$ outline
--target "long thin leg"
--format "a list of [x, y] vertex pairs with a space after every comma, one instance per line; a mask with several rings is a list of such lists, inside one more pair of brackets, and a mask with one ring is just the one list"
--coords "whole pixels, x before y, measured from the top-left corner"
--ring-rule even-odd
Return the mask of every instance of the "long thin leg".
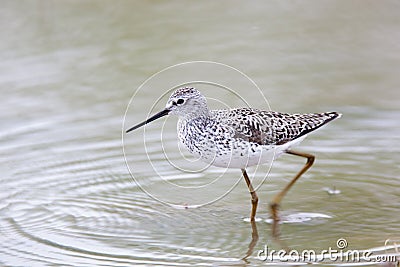
[[278, 213], [278, 209], [281, 201], [282, 199], [294, 184], [300, 177], [303, 174], [311, 167], [316, 157], [308, 153], [296, 152], [292, 150], [287, 150], [286, 153], [307, 158], [307, 162], [304, 166], [290, 182], [280, 193], [276, 195], [270, 205], [272, 215], [274, 222], [274, 228], [276, 227], [277, 221], [279, 221]]
[[252, 204], [252, 208], [250, 218], [251, 221], [255, 221], [255, 217], [258, 203], [258, 197], [253, 187], [245, 169], [241, 169], [243, 175], [250, 192], [252, 198], [251, 200]]

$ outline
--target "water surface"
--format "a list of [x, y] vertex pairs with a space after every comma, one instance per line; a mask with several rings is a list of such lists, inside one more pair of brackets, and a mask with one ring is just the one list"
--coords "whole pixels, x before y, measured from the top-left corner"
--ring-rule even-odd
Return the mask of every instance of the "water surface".
[[[267, 245], [279, 250], [282, 245], [272, 239], [267, 204], [303, 164], [303, 160], [287, 155], [274, 162], [269, 174], [257, 191], [260, 199], [257, 226], [259, 237], [252, 253], [244, 260], [252, 240], [252, 227], [246, 220], [250, 211], [250, 197], [238, 170], [207, 169], [199, 173], [182, 173], [166, 162], [160, 142], [160, 129], [163, 125], [163, 146], [172, 162], [186, 165], [186, 152], [179, 153], [175, 131], [175, 118], [146, 127], [146, 148], [141, 130], [124, 137], [132, 174], [140, 183], [134, 183], [123, 158], [121, 135], [125, 110], [132, 95], [148, 77], [168, 66], [192, 60], [218, 61], [235, 67], [250, 76], [262, 90], [272, 109], [287, 112], [318, 112], [334, 110], [343, 113], [343, 117], [308, 137], [301, 146], [301, 150], [317, 155], [315, 166], [295, 185], [283, 202], [282, 214], [289, 217], [301, 213], [324, 215], [309, 221], [287, 223], [281, 226], [281, 240], [292, 249], [335, 249], [338, 238], [346, 238], [349, 249], [369, 249], [384, 246], [385, 241], [400, 243], [400, 204], [399, 178], [400, 146], [399, 101], [400, 33], [399, 4], [394, 1], [368, 1], [270, 2], [193, 3], [184, 6], [181, 2], [150, 3], [131, 1], [112, 2], [100, 1], [3, 1], [0, 13], [2, 41], [0, 45], [0, 87], [2, 93], [0, 147], [1, 152], [0, 203], [0, 265], [11, 266], [200, 266], [264, 265], [256, 253]], [[159, 81], [136, 96], [127, 116], [128, 123], [138, 123], [147, 116], [151, 106], [172, 86]], [[221, 79], [254, 106], [265, 108], [258, 91], [251, 88], [238, 76]], [[212, 102], [213, 107], [243, 105], [231, 94], [214, 91], [225, 103]], [[229, 190], [229, 194], [217, 201], [199, 208], [179, 209], [163, 204], [158, 200], [168, 201], [183, 207], [211, 201], [225, 194]], [[260, 184], [270, 168], [248, 169]], [[204, 74], [192, 72], [169, 77], [171, 83]], [[166, 190], [167, 183], [181, 186], [179, 190]], [[327, 194], [328, 189], [340, 190], [340, 194]], [[205, 86], [204, 90], [213, 95], [212, 90]], [[143, 190], [151, 190], [152, 198]], [[149, 156], [154, 167], [149, 167]], [[161, 100], [156, 107], [164, 106]]]

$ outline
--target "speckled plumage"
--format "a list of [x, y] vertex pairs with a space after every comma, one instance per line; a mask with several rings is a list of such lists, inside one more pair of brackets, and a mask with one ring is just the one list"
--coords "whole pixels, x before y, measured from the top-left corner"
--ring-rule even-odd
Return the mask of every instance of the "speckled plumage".
[[288, 149], [303, 140], [306, 135], [339, 116], [336, 112], [305, 114], [290, 114], [247, 108], [241, 108], [221, 110], [209, 110], [204, 96], [194, 88], [182, 88], [175, 91], [168, 101], [167, 108], [172, 109], [171, 113], [179, 116], [178, 129], [178, 137], [190, 152], [198, 156], [204, 161], [220, 167], [239, 168], [265, 163], [275, 158]]
[[333, 112], [306, 114], [290, 114], [247, 108], [242, 108], [219, 110], [209, 110], [206, 99], [197, 89], [189, 87], [177, 89], [170, 97], [165, 109], [127, 130], [129, 132], [168, 114], [177, 115], [179, 119], [177, 127], [179, 139], [188, 149], [192, 153], [198, 156], [204, 161], [216, 166], [230, 168], [240, 168], [250, 192], [252, 199], [252, 209], [250, 219], [254, 223], [258, 200], [257, 195], [246, 172], [246, 167], [265, 163], [273, 160], [283, 153], [299, 156], [307, 159], [306, 163], [287, 186], [278, 194], [274, 198], [270, 206], [274, 223], [273, 232], [275, 236], [278, 217], [278, 208], [281, 200], [301, 175], [311, 167], [315, 158], [312, 154], [293, 151], [292, 147], [299, 143], [311, 132], [340, 116], [340, 113]]

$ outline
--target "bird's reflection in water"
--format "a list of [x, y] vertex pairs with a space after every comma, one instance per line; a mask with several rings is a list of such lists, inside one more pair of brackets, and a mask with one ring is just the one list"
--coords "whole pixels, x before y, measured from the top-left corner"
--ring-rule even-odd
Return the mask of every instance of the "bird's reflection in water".
[[248, 249], [246, 255], [241, 259], [243, 260], [247, 263], [249, 263], [248, 258], [250, 256], [253, 254], [254, 248], [258, 242], [259, 238], [257, 226], [255, 221], [251, 220], [250, 222], [251, 222], [252, 231], [251, 236], [251, 241], [249, 244]]
[[[251, 240], [248, 246], [248, 249], [245, 255], [242, 259], [246, 264], [250, 263], [248, 259], [253, 253], [254, 249], [258, 242], [259, 238], [258, 230], [256, 222], [253, 220], [250, 221], [251, 225]], [[280, 237], [280, 235], [279, 220], [273, 220], [273, 223], [271, 227], [271, 232], [272, 240], [279, 245], [280, 248], [288, 252], [290, 251], [290, 249], [287, 245]]]

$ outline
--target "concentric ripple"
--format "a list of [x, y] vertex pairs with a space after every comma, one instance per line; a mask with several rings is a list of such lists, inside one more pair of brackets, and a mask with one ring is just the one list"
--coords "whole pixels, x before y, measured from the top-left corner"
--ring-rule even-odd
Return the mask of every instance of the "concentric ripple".
[[[3, 174], [1, 197], [0, 215], [2, 240], [1, 263], [5, 265], [61, 265], [67, 263], [80, 266], [103, 265], [113, 266], [140, 265], [165, 265], [188, 266], [191, 261], [203, 265], [229, 265], [242, 263], [252, 241], [250, 223], [242, 221], [247, 217], [250, 206], [249, 195], [243, 182], [227, 196], [214, 204], [197, 209], [174, 209], [153, 199], [143, 192], [129, 175], [124, 162], [119, 138], [101, 140], [100, 136], [84, 137], [61, 134], [58, 125], [63, 124], [73, 132], [83, 126], [57, 116], [52, 127], [48, 125], [28, 125], [24, 131], [14, 132], [2, 150], [9, 152], [18, 150], [25, 152], [11, 154], [9, 160], [13, 167]], [[371, 198], [378, 199], [389, 196], [389, 192], [382, 192], [378, 189], [396, 183], [392, 178], [365, 173], [370, 178], [354, 183], [358, 176], [350, 165], [342, 165], [349, 178], [340, 180], [333, 167], [337, 164], [359, 161], [362, 154], [353, 153], [353, 159], [331, 161], [323, 158], [284, 201], [282, 230], [284, 242], [307, 242], [309, 234], [326, 233], [316, 243], [319, 248], [328, 245], [342, 231], [341, 236], [349, 236], [348, 240], [364, 238], [357, 233], [351, 221], [358, 220], [359, 224], [366, 227], [376, 219], [368, 215], [374, 203], [365, 203], [362, 196], [365, 191], [358, 186], [364, 184], [364, 188], [376, 188], [368, 194]], [[275, 244], [271, 241], [268, 209], [265, 205], [269, 197], [285, 185], [286, 179], [293, 171], [286, 167], [300, 164], [293, 159], [285, 158], [276, 162], [270, 178], [258, 192], [260, 200], [257, 224], [261, 238], [253, 249], [257, 252], [265, 244]], [[200, 184], [218, 174], [211, 169], [187, 178], [167, 165], [161, 169], [163, 176], [171, 175], [171, 179], [190, 179], [191, 184]], [[162, 187], [163, 181], [142, 171], [140, 174], [149, 187]], [[386, 240], [379, 240], [379, 228], [370, 227], [368, 240], [378, 247]], [[394, 216], [388, 216], [384, 219], [388, 233], [396, 229]], [[350, 200], [355, 208], [364, 209], [365, 217], [356, 219], [358, 212], [345, 207]], [[139, 150], [133, 159], [139, 170], [142, 162], [147, 160]], [[342, 194], [332, 195], [326, 193], [326, 186], [336, 186]], [[329, 140], [319, 140], [324, 147], [333, 147]], [[236, 179], [241, 177], [238, 172], [233, 171], [228, 174]], [[335, 148], [340, 153], [349, 149], [344, 145]], [[347, 227], [329, 231], [334, 225], [347, 225]], [[396, 208], [389, 205], [381, 203], [388, 212]], [[165, 160], [161, 157], [154, 163], [162, 166]], [[139, 141], [133, 140], [130, 145], [140, 147]], [[251, 260], [257, 264], [256, 253], [252, 253]], [[358, 194], [357, 199], [350, 197], [353, 190]], [[158, 154], [156, 142], [151, 153]], [[321, 178], [322, 170], [328, 170], [325, 178]], [[12, 134], [4, 133], [2, 141]], [[297, 207], [298, 199], [302, 199], [302, 205]], [[110, 124], [109, 120], [105, 118], [103, 124]], [[20, 144], [21, 139], [25, 140], [26, 146]], [[35, 143], [38, 138], [44, 142]], [[213, 190], [226, 190], [218, 187]], [[39, 135], [51, 137], [44, 139]], [[173, 144], [172, 138], [167, 143]]]
[[[255, 266], [286, 263], [261, 261], [256, 255], [266, 247], [280, 251], [282, 244], [297, 250], [337, 248], [337, 240], [346, 240], [347, 249], [371, 250], [376, 256], [399, 255], [400, 187], [399, 36], [399, 6], [388, 1], [370, 1], [363, 5], [356, 1], [270, 1], [266, 6], [254, 1], [243, 6], [237, 1], [230, 5], [199, 1], [184, 5], [179, 1], [119, 1], [112, 5], [107, 1], [2, 1], [0, 16], [2, 40], [0, 44], [0, 266], [91, 266]], [[283, 200], [280, 213], [289, 223], [280, 224], [280, 241], [272, 239], [268, 204], [304, 164], [304, 160], [286, 155], [275, 161], [267, 180], [263, 181], [268, 168], [249, 169], [248, 173], [261, 184], [257, 191], [259, 198], [256, 228], [245, 220], [250, 214], [250, 195], [238, 169], [222, 173], [217, 167], [197, 172], [181, 172], [169, 164], [165, 155], [177, 166], [197, 165], [184, 150], [180, 154], [176, 136], [176, 117], [148, 125], [147, 152], [138, 131], [127, 139], [129, 167], [143, 189], [132, 178], [124, 161], [121, 137], [124, 111], [133, 92], [150, 75], [169, 65], [190, 60], [214, 60], [234, 66], [253, 78], [268, 99], [273, 110], [291, 113], [337, 111], [343, 114], [341, 119], [308, 136], [298, 149], [316, 155], [315, 164], [295, 185]], [[130, 124], [145, 119], [152, 104], [169, 88], [199, 77], [202, 72], [188, 71], [168, 76], [170, 87], [161, 81], [144, 90], [130, 110]], [[248, 83], [214, 72], [221, 79], [219, 83], [234, 89], [255, 107], [265, 109], [264, 102]], [[212, 104], [214, 109], [224, 107], [219, 101], [224, 98], [231, 108], [244, 104], [222, 91]], [[174, 184], [186, 189], [197, 187], [209, 189], [191, 194], [166, 189], [166, 184]], [[165, 205], [146, 194], [143, 187], [178, 205], [180, 209]], [[230, 191], [225, 197], [200, 208], [190, 208]], [[164, 127], [163, 144], [158, 143], [160, 128]], [[149, 168], [148, 154], [159, 175]]]
[[[219, 240], [205, 249], [204, 244], [211, 243], [213, 238], [207, 235], [208, 230], [203, 227], [204, 223], [216, 226], [217, 221], [202, 222], [209, 211], [203, 210], [200, 215], [187, 210], [166, 209], [161, 203], [150, 198], [140, 190], [127, 171], [121, 152], [121, 144], [117, 134], [114, 140], [96, 140], [97, 137], [84, 139], [64, 133], [60, 134], [57, 124], [62, 124], [72, 132], [82, 126], [58, 117], [53, 125], [29, 126], [23, 131], [12, 134], [15, 141], [8, 143], [4, 150], [15, 151], [17, 143], [24, 139], [27, 145], [17, 147], [25, 153], [15, 153], [9, 158], [18, 163], [2, 181], [3, 188], [8, 189], [1, 192], [1, 206], [0, 213], [2, 241], [1, 262], [7, 265], [30, 265], [34, 263], [41, 265], [61, 265], [68, 262], [74, 265], [104, 265], [115, 266], [138, 265], [165, 265], [172, 264], [187, 266], [188, 261], [224, 262], [238, 259], [220, 254], [222, 245]], [[229, 233], [221, 231], [222, 240], [229, 240]], [[159, 181], [148, 177], [148, 182], [156, 186]], [[187, 236], [193, 235], [203, 245], [197, 246], [197, 242]], [[199, 228], [193, 230], [193, 220], [197, 220]], [[42, 139], [37, 134], [43, 134], [52, 138]], [[138, 164], [147, 158], [137, 157]], [[37, 143], [32, 140], [37, 138], [45, 141]], [[40, 146], [41, 153], [36, 153]], [[247, 236], [239, 236], [245, 240]]]

